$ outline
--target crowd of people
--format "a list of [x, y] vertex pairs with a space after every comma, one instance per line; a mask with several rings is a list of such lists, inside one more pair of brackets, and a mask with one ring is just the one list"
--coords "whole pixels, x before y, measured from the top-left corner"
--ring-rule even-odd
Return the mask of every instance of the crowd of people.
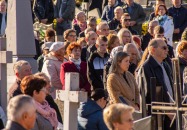
[[[142, 108], [141, 99], [145, 100], [146, 104], [151, 104], [152, 100], [152, 91], [150, 77], [156, 77], [156, 86], [161, 86], [162, 90], [160, 101], [170, 103], [174, 100], [175, 95], [173, 86], [172, 61], [171, 59], [175, 57], [179, 59], [180, 71], [180, 82], [183, 96], [187, 95], [187, 9], [182, 5], [180, 0], [172, 0], [173, 7], [166, 7], [164, 0], [156, 0], [155, 11], [150, 14], [148, 28], [146, 34], [142, 35], [142, 24], [146, 19], [146, 14], [141, 5], [131, 0], [106, 0], [96, 1], [92, 0], [89, 9], [99, 8], [102, 15], [99, 24], [94, 16], [87, 18], [85, 12], [81, 11], [75, 14], [75, 0], [31, 0], [33, 16], [33, 21], [37, 21], [43, 24], [49, 24], [53, 23], [55, 18], [57, 23], [54, 29], [47, 29], [43, 42], [39, 38], [37, 30], [35, 30], [36, 54], [35, 58], [38, 64], [38, 73], [32, 73], [32, 67], [29, 62], [22, 60], [16, 62], [13, 67], [14, 73], [16, 78], [15, 82], [10, 88], [8, 92], [7, 123], [1, 107], [0, 112], [1, 118], [0, 123], [1, 127], [10, 130], [23, 130], [27, 129], [38, 130], [56, 130], [60, 124], [63, 124], [63, 119], [66, 118], [61, 116], [58, 106], [55, 102], [56, 94], [56, 90], [66, 90], [65, 77], [65, 73], [70, 72], [75, 72], [79, 74], [79, 89], [76, 91], [83, 91], [88, 93], [88, 101], [81, 103], [78, 112], [78, 130], [126, 130], [133, 129], [133, 112], [146, 109], [147, 115], [151, 115], [151, 107]], [[6, 8], [7, 4], [6, 0], [0, 0], [0, 29], [1, 36], [6, 36]], [[165, 115], [163, 118], [164, 130], [176, 130], [176, 124], [169, 126], [172, 120], [171, 116]], [[56, 40], [55, 36], [61, 37], [59, 41]], [[145, 93], [145, 97], [142, 97], [142, 89]]]

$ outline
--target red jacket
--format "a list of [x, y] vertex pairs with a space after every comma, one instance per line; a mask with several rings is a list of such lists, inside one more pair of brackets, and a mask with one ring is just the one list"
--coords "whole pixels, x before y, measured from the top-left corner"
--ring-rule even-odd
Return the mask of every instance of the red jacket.
[[82, 61], [81, 60], [80, 69], [79, 71], [76, 66], [73, 62], [70, 61], [63, 63], [61, 66], [60, 79], [63, 87], [62, 88], [63, 91], [65, 88], [65, 73], [68, 72], [78, 72], [79, 74], [79, 88], [81, 89], [83, 88], [88, 92], [92, 91], [90, 89], [91, 87], [88, 81], [87, 76], [87, 63]]

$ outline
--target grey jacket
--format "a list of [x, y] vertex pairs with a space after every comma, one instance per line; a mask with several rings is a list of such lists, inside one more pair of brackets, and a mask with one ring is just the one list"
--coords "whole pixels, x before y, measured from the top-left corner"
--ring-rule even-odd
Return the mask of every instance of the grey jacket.
[[43, 117], [43, 116], [38, 113], [37, 112], [37, 116], [35, 125], [33, 129], [31, 130], [54, 130], [54, 129], [49, 121]]
[[74, 19], [75, 15], [75, 0], [57, 0], [56, 5], [55, 3], [55, 7], [54, 14], [55, 18], [62, 18], [67, 21], [68, 20], [72, 21]]
[[129, 12], [128, 9], [129, 8], [127, 4], [125, 3], [123, 6], [124, 13], [129, 13], [129, 14], [131, 18], [131, 20], [136, 21], [136, 25], [132, 27], [132, 29], [137, 31], [139, 34], [140, 36], [141, 32], [142, 24], [145, 20], [146, 15], [141, 5], [138, 4], [134, 2], [134, 4], [132, 6], [132, 12]]

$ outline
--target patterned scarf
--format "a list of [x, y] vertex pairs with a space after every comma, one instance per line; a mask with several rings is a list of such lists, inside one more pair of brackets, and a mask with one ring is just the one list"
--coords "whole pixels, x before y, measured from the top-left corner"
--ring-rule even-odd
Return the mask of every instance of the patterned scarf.
[[58, 122], [56, 112], [53, 108], [50, 107], [47, 101], [43, 101], [45, 102], [42, 104], [36, 101], [35, 102], [36, 108], [38, 113], [42, 115], [42, 116], [48, 120], [49, 120], [49, 121], [54, 128], [54, 130], [56, 130], [58, 125]]
[[167, 18], [167, 15], [166, 14], [162, 16], [158, 16], [158, 19], [159, 25], [163, 27], [164, 24]]
[[80, 69], [81, 59], [80, 58], [77, 60], [73, 58], [69, 57], [69, 61], [73, 62], [76, 66], [79, 71]]

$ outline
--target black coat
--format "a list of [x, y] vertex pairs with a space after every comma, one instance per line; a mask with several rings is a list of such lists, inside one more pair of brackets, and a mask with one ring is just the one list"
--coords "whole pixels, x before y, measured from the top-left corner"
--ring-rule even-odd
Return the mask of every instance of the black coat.
[[182, 6], [180, 8], [176, 8], [173, 6], [174, 7], [170, 7], [168, 10], [170, 16], [173, 17], [174, 29], [178, 28], [180, 29], [180, 33], [179, 34], [175, 34], [174, 32], [173, 37], [173, 41], [179, 41], [181, 37], [182, 33], [187, 26], [187, 9]]
[[54, 18], [54, 9], [52, 0], [35, 0], [33, 7], [33, 11], [35, 15], [36, 19], [36, 20], [41, 21], [43, 19], [48, 19], [47, 23], [52, 23]]
[[142, 38], [142, 42], [141, 47], [143, 51], [146, 49], [150, 40], [154, 38], [153, 37], [148, 31]]
[[[144, 86], [147, 90], [146, 101], [146, 103], [150, 104], [151, 102], [151, 93], [150, 78], [152, 77], [156, 77], [156, 86], [162, 86], [163, 92], [163, 102], [170, 102], [169, 97], [169, 95], [167, 93], [167, 88], [164, 82], [164, 77], [161, 66], [159, 65], [155, 59], [151, 56], [150, 55], [143, 65], [140, 70], [140, 73], [136, 76], [141, 76], [143, 77], [143, 81], [142, 81], [144, 85]], [[173, 88], [172, 72], [169, 66], [164, 61], [163, 63], [164, 67], [169, 78], [171, 86], [172, 86], [172, 90]]]
[[118, 20], [114, 18], [114, 19], [109, 22], [109, 26], [110, 30], [116, 30], [120, 23], [120, 21], [118, 21]]

